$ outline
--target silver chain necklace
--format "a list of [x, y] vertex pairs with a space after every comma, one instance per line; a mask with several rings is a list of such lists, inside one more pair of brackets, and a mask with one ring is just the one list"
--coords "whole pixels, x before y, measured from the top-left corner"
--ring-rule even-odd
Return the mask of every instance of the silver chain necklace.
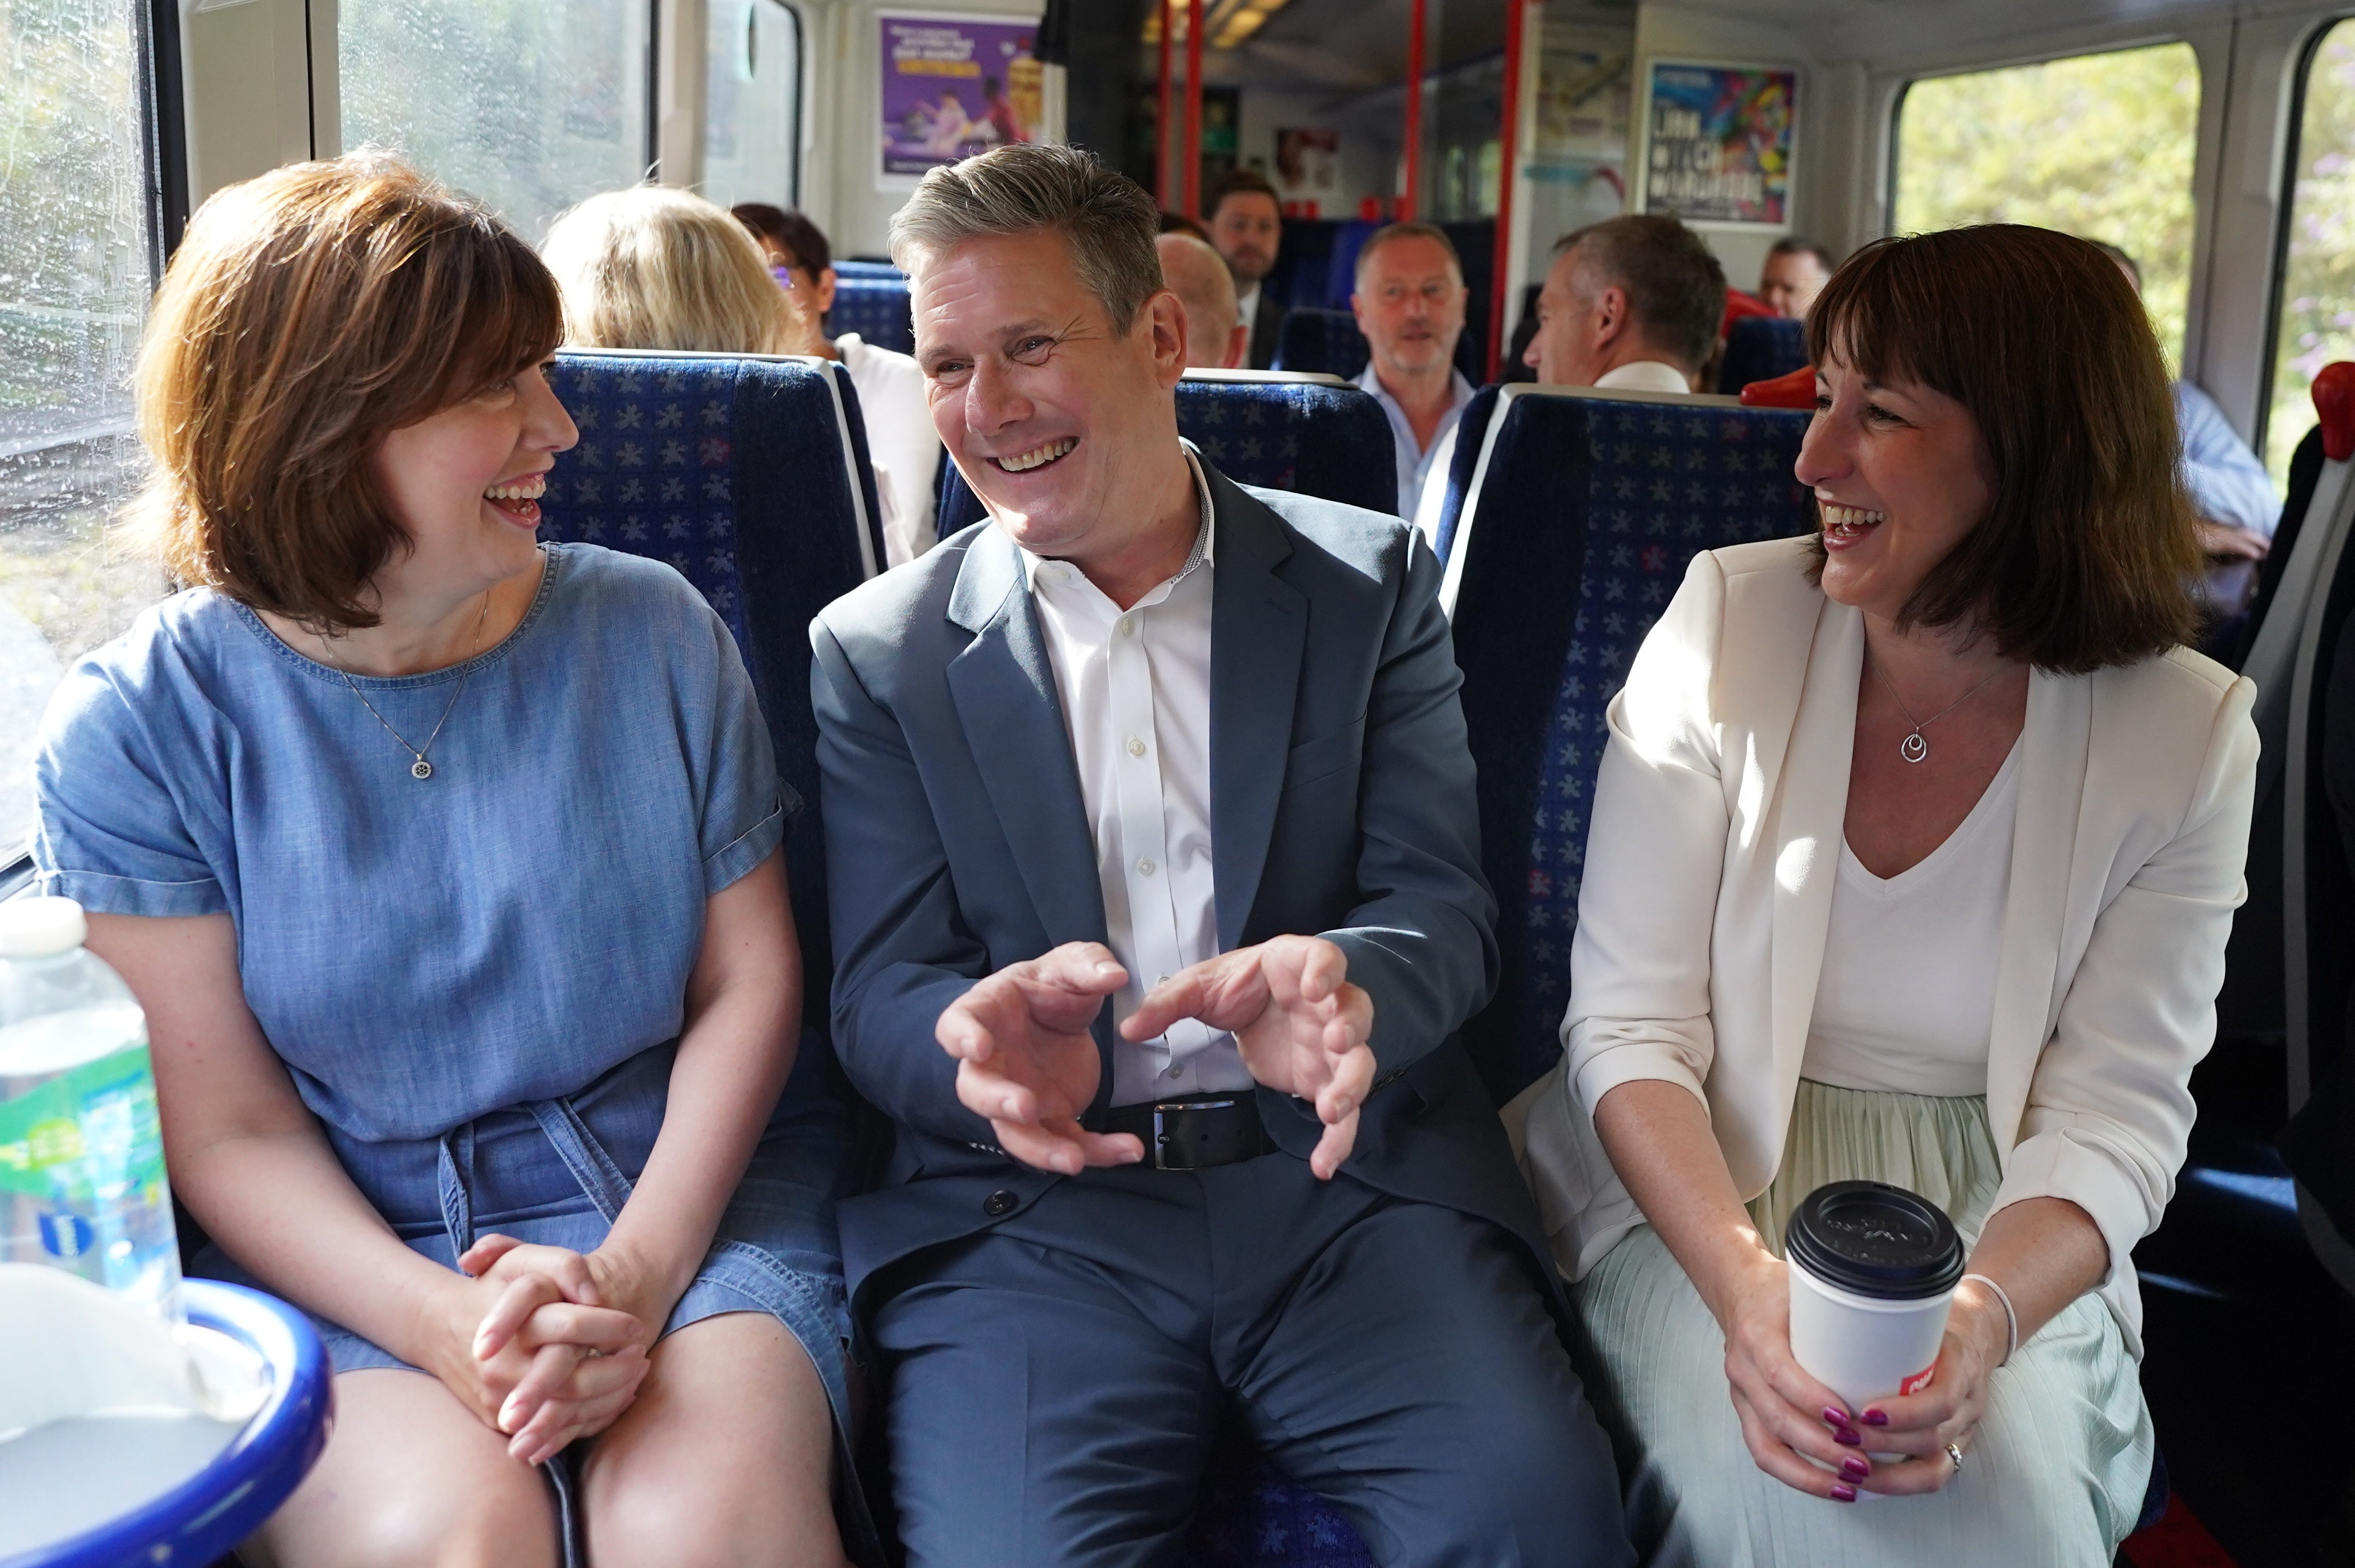
[[1926, 720], [1915, 721], [1891, 682], [1868, 652], [1866, 662], [1912, 726], [1909, 734], [1901, 740], [1899, 750], [1901, 758], [1911, 765], [1926, 761], [1929, 755], [1928, 744], [1922, 731], [1970, 700], [2006, 671], [2002, 664], [1963, 695]]
[[[421, 781], [432, 779], [434, 770], [426, 755], [437, 738], [471, 680], [471, 669], [465, 673], [422, 748], [412, 745], [376, 709], [335, 653], [325, 633], [315, 633], [328, 660], [352, 693], [403, 749], [409, 751], [414, 759], [409, 770], [412, 779]], [[470, 662], [479, 651], [483, 628], [486, 620], [490, 591], [485, 589], [467, 658]]]

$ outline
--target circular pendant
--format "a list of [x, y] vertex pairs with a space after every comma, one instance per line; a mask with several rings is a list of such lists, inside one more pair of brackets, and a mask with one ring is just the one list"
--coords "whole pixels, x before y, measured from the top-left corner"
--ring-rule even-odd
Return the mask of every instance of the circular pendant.
[[1901, 743], [1900, 750], [1902, 758], [1909, 763], [1917, 764], [1926, 759], [1929, 749], [1925, 739], [1918, 730], [1908, 735]]
[[433, 769], [430, 763], [421, 756], [414, 762], [410, 771], [414, 779], [423, 780], [431, 779]]

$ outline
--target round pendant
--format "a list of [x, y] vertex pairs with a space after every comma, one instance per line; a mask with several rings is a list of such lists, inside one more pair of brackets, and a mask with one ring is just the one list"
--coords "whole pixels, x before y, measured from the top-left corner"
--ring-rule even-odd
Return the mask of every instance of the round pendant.
[[1929, 749], [1925, 739], [1918, 730], [1908, 735], [1901, 743], [1900, 750], [1902, 758], [1909, 763], [1917, 764], [1926, 759]]
[[423, 780], [431, 779], [433, 769], [430, 763], [421, 756], [414, 762], [410, 771], [414, 779]]

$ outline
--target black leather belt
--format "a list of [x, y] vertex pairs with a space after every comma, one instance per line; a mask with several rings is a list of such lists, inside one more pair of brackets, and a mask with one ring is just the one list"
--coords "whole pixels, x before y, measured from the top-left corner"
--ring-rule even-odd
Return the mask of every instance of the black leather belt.
[[1104, 1114], [1104, 1132], [1137, 1136], [1145, 1145], [1146, 1162], [1158, 1170], [1196, 1170], [1242, 1161], [1271, 1151], [1273, 1146], [1264, 1131], [1252, 1091], [1203, 1095], [1113, 1107]]

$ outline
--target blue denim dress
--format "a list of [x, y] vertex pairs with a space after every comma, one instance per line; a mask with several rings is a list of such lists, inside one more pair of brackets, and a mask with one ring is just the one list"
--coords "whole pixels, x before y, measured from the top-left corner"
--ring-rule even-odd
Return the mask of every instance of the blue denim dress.
[[[669, 567], [585, 545], [549, 545], [536, 601], [512, 635], [464, 664], [419, 676], [355, 681], [282, 643], [250, 609], [207, 589], [176, 594], [73, 667], [47, 711], [36, 766], [39, 821], [34, 852], [44, 888], [99, 912], [164, 917], [228, 912], [236, 925], [244, 996], [354, 1182], [411, 1248], [448, 1266], [477, 1236], [493, 1231], [584, 1252], [603, 1241], [658, 1133], [708, 899], [775, 853], [799, 802], [782, 783], [748, 674], [725, 625]], [[826, 1093], [824, 1044], [810, 1037], [698, 1274], [664, 1332], [730, 1310], [771, 1312], [809, 1352], [847, 1435], [848, 1325], [834, 1215], [850, 1147], [847, 1112]], [[355, 1331], [314, 1316], [339, 1372], [406, 1364]], [[421, 745], [447, 708], [425, 780], [385, 726]], [[211, 1247], [197, 1272], [251, 1282]]]

